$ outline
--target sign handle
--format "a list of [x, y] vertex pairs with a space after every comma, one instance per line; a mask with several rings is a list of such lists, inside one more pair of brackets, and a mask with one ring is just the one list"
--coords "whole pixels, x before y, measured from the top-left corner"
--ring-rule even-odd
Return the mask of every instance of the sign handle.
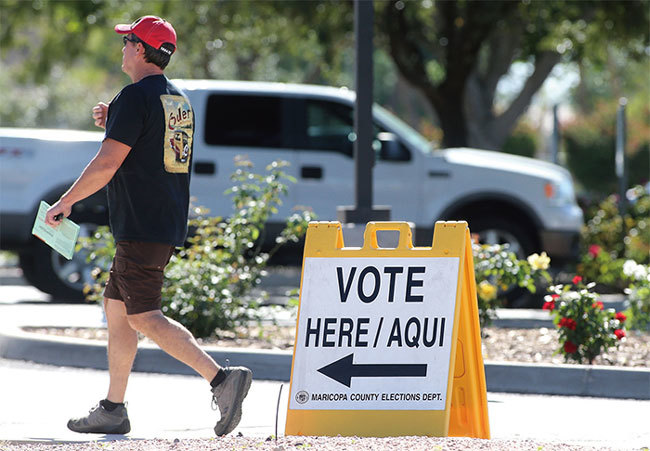
[[377, 238], [377, 231], [395, 231], [399, 232], [399, 239], [397, 249], [403, 249], [408, 250], [413, 249], [411, 228], [407, 222], [395, 221], [385, 221], [383, 222], [371, 222], [367, 223], [364, 235], [364, 244], [363, 249], [379, 249]]

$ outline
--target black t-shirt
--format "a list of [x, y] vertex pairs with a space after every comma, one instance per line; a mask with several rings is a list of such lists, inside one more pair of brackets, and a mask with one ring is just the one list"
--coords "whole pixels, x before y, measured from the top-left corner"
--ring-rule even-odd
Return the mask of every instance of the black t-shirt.
[[130, 152], [108, 185], [108, 200], [111, 231], [116, 241], [127, 240], [164, 243], [182, 247], [186, 237], [189, 202], [189, 190], [194, 124], [193, 112], [188, 98], [163, 75], [152, 75], [125, 87], [109, 104], [105, 138], [110, 138], [132, 147]]

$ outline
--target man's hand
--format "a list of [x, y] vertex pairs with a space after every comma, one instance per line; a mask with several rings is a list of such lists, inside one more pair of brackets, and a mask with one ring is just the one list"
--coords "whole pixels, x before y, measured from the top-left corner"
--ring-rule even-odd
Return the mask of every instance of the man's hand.
[[100, 101], [92, 110], [92, 116], [95, 122], [95, 125], [101, 128], [105, 129], [106, 120], [108, 108], [108, 105]]
[[47, 210], [45, 221], [46, 224], [54, 228], [58, 227], [64, 217], [68, 217], [71, 213], [71, 206], [68, 205], [61, 199], [58, 201]]

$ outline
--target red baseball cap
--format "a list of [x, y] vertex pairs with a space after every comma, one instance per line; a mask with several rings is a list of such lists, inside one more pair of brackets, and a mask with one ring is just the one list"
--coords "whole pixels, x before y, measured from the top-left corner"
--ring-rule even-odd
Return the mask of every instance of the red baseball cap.
[[[149, 45], [160, 50], [163, 43], [169, 43], [176, 47], [176, 32], [170, 23], [156, 16], [143, 16], [135, 21], [131, 24], [119, 24], [114, 27], [115, 31], [120, 34], [127, 34], [131, 33]], [[166, 51], [166, 49], [161, 50]]]

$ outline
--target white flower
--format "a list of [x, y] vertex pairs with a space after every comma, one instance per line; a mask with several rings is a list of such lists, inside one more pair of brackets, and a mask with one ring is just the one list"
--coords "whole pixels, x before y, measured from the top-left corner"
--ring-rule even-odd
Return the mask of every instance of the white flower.
[[564, 297], [567, 301], [575, 301], [580, 299], [580, 293], [572, 291], [570, 291], [566, 293]]
[[647, 271], [644, 265], [637, 265], [634, 271], [634, 278], [639, 281], [645, 280], [647, 276]]
[[636, 262], [632, 260], [628, 260], [624, 263], [623, 267], [623, 271], [626, 276], [631, 277], [632, 277], [634, 273], [637, 266]]

